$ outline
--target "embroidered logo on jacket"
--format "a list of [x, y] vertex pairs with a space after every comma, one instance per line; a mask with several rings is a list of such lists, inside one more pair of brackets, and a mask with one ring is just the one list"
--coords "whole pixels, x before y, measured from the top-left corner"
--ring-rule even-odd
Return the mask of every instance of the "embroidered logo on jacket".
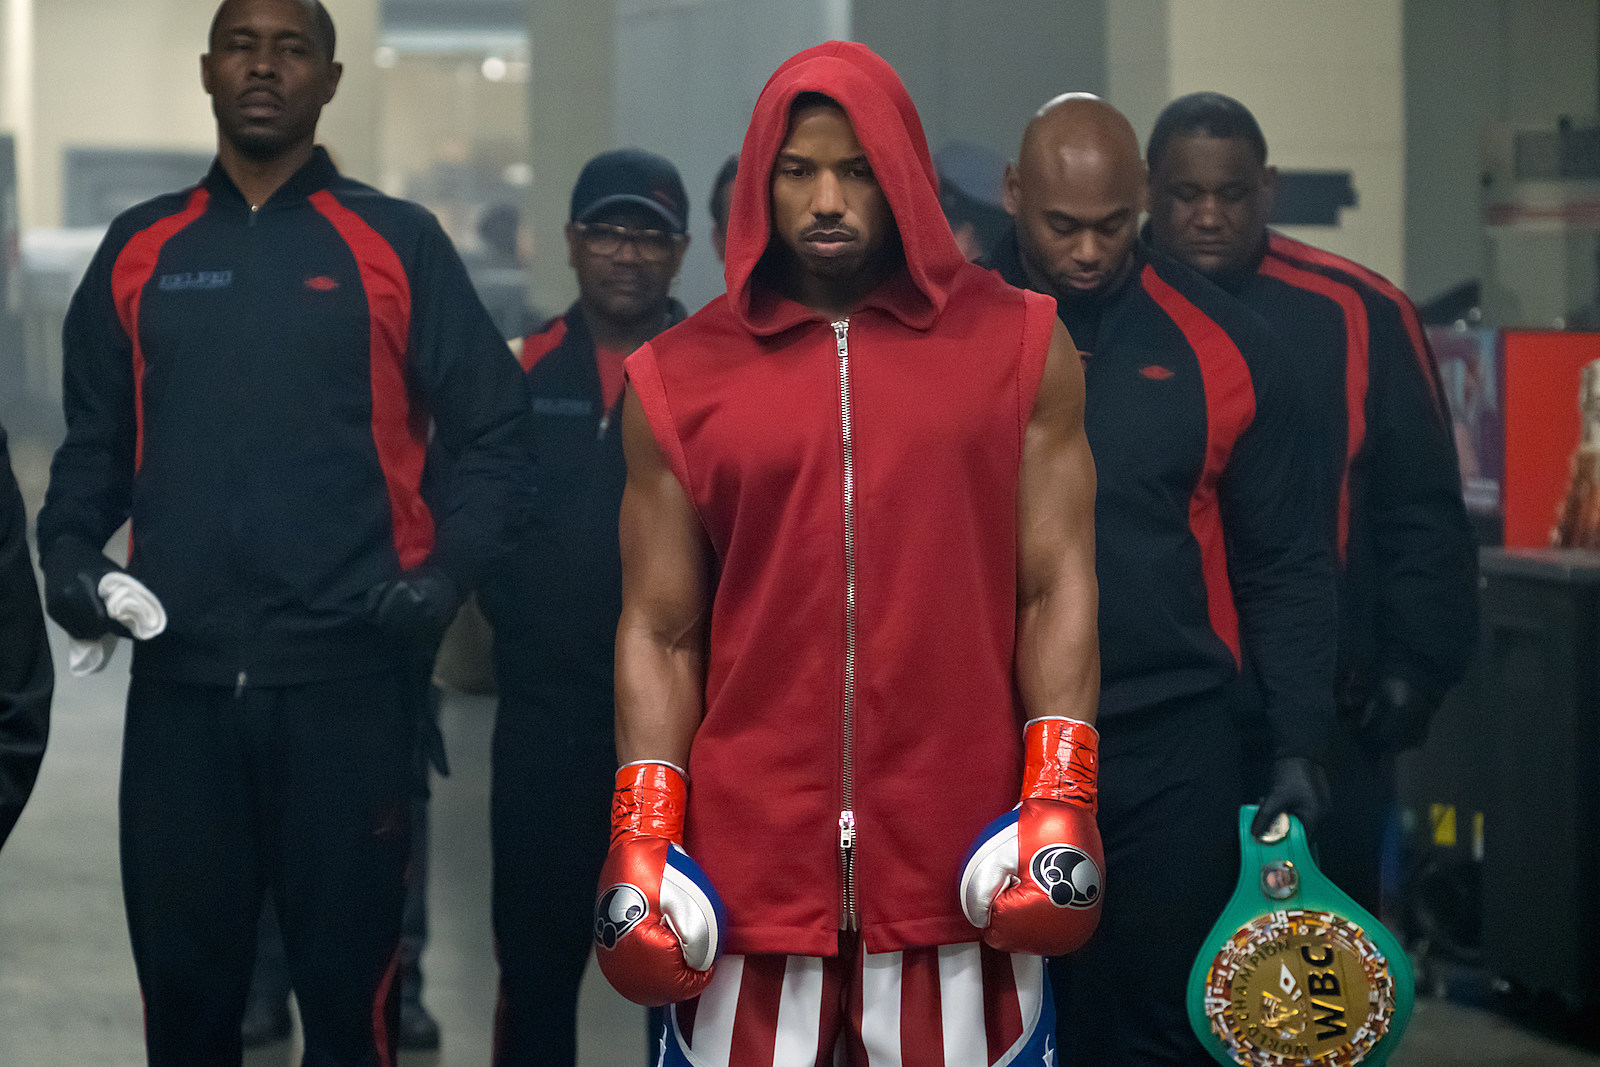
[[158, 286], [161, 291], [217, 290], [231, 286], [233, 279], [233, 273], [230, 269], [220, 271], [199, 271], [162, 275], [158, 280]]
[[1159, 365], [1153, 364], [1140, 368], [1139, 373], [1146, 378], [1155, 381], [1164, 381], [1174, 376], [1174, 371]]
[[317, 291], [325, 292], [338, 289], [340, 285], [338, 281], [325, 275], [318, 275], [306, 279], [304, 283], [306, 288]]
[[533, 414], [552, 416], [589, 416], [593, 414], [595, 405], [588, 399], [551, 397], [532, 397], [530, 405]]

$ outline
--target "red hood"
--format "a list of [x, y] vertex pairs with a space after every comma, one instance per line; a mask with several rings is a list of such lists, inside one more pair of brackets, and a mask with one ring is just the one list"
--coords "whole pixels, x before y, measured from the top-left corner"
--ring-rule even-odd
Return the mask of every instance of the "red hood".
[[822, 92], [840, 104], [850, 118], [899, 228], [908, 268], [880, 287], [865, 303], [884, 308], [910, 327], [927, 330], [939, 318], [953, 282], [964, 263], [938, 201], [936, 174], [919, 117], [902, 83], [888, 63], [860, 43], [833, 41], [804, 50], [786, 61], [770, 78], [757, 101], [741, 151], [730, 210], [725, 277], [732, 310], [744, 326], [756, 335], [771, 335], [817, 314], [755, 282], [753, 275], [771, 237], [770, 175], [787, 133], [791, 103], [800, 92]]

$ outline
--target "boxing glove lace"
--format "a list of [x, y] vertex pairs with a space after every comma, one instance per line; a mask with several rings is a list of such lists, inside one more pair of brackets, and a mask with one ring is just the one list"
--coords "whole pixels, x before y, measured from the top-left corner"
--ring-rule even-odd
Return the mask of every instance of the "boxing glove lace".
[[681, 847], [688, 786], [681, 770], [665, 762], [641, 761], [623, 766], [617, 773], [613, 803], [611, 846], [600, 876], [594, 931], [598, 964], [614, 988], [627, 999], [646, 1006], [660, 1006], [693, 998], [705, 988], [722, 948], [726, 921], [723, 903], [703, 871]]
[[1030, 720], [1025, 731], [1025, 766], [1021, 804], [987, 826], [967, 855], [960, 886], [962, 909], [990, 947], [1009, 953], [1064, 955], [1084, 945], [1098, 922], [1104, 888], [1102, 844], [1096, 824], [1098, 735], [1092, 725], [1062, 716]]

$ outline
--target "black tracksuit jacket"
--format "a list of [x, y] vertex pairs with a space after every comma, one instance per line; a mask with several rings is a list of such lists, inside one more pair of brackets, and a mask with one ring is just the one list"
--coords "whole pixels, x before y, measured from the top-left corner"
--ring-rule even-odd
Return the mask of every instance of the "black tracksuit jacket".
[[[525, 383], [530, 406], [529, 441], [539, 466], [540, 506], [535, 518], [520, 530], [515, 551], [493, 563], [479, 592], [480, 603], [494, 631], [497, 682], [502, 692], [527, 698], [550, 684], [577, 686], [611, 702], [615, 634], [621, 607], [621, 568], [617, 525], [626, 474], [621, 438], [621, 398], [608, 410], [604, 404], [593, 338], [577, 303], [524, 341]], [[664, 328], [684, 319], [684, 307], [672, 300]]]
[[[1097, 473], [1095, 524], [1102, 682], [1099, 715], [1108, 726], [1119, 715], [1215, 690], [1237, 677], [1248, 654], [1262, 681], [1276, 755], [1323, 757], [1332, 728], [1335, 625], [1334, 570], [1313, 460], [1303, 433], [1295, 384], [1284, 374], [1265, 323], [1203, 277], [1140, 242], [1131, 273], [1112, 291], [1091, 298], [1058, 300], [1058, 314], [1086, 361], [1085, 426]], [[1028, 286], [1013, 231], [995, 255], [993, 265], [1011, 285]]]
[[26, 516], [22, 497], [12, 472], [4, 429], [0, 429], [0, 848], [4, 845], [33, 787], [45, 749], [53, 687], [52, 661], [26, 536]]
[[1342, 708], [1361, 709], [1379, 680], [1399, 677], [1431, 707], [1461, 678], [1477, 644], [1476, 552], [1462, 499], [1457, 459], [1436, 365], [1415, 309], [1401, 291], [1356, 263], [1271, 232], [1258, 255], [1247, 267], [1212, 279], [1266, 319], [1307, 400], [1304, 409], [1306, 431], [1316, 444], [1324, 487], [1335, 508], [1336, 555], [1340, 566], [1338, 695]]
[[[218, 163], [198, 187], [143, 203], [115, 219], [71, 304], [64, 329], [66, 439], [56, 455], [38, 534], [46, 573], [69, 573], [132, 516], [130, 571], [154, 592], [169, 613], [167, 632], [136, 647], [134, 673], [197, 685], [286, 685], [394, 669], [394, 645], [364, 618], [371, 588], [427, 561], [467, 588], [528, 508], [532, 471], [522, 438], [525, 404], [517, 367], [476, 296], [448, 238], [427, 211], [340, 176], [322, 149], [259, 209], [252, 209]], [[454, 460], [448, 498], [435, 514], [418, 493], [430, 419]]]

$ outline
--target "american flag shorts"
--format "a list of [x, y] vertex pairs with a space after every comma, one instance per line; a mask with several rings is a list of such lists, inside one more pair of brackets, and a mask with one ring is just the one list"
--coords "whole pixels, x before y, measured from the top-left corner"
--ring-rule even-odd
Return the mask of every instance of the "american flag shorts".
[[657, 1047], [657, 1067], [989, 1067], [1054, 1064], [1054, 1013], [1042, 957], [1000, 953], [980, 943], [928, 947], [878, 954], [862, 952], [858, 940], [842, 941], [840, 956], [826, 958], [776, 955], [724, 956], [702, 996], [670, 1008]]

